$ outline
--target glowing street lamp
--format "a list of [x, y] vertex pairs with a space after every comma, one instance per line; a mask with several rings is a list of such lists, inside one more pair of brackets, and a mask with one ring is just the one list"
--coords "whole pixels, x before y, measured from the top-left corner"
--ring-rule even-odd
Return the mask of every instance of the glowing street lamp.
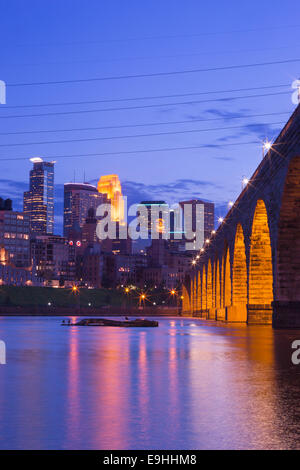
[[196, 259], [192, 260], [192, 265], [196, 265], [196, 260], [194, 260]]
[[214, 230], [212, 230], [211, 234], [214, 235], [215, 235], [216, 231]]
[[72, 290], [74, 293], [78, 292], [78, 287], [74, 285], [72, 288]]
[[230, 208], [233, 207], [234, 203], [233, 201], [229, 201], [228, 205]]
[[205, 244], [207, 244], [211, 243], [210, 242], [209, 238], [208, 240], [207, 238], [205, 242], [207, 243]]
[[219, 217], [218, 220], [218, 221], [220, 224], [223, 223], [224, 219], [223, 217]]

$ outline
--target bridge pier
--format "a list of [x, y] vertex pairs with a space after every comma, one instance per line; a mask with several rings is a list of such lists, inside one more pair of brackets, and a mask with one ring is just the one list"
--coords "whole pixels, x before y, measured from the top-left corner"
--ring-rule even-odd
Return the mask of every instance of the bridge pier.
[[247, 324], [250, 325], [271, 325], [272, 323], [272, 319], [273, 309], [271, 305], [269, 304], [258, 305], [252, 304], [248, 304], [247, 307]]
[[273, 309], [273, 327], [279, 329], [300, 328], [300, 301], [275, 301], [272, 303]]

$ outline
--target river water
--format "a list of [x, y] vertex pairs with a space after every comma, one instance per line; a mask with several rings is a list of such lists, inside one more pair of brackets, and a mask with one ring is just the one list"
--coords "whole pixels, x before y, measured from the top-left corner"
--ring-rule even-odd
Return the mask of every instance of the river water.
[[197, 319], [159, 318], [159, 328], [62, 327], [60, 318], [0, 317], [0, 339], [5, 341], [7, 350], [7, 364], [0, 366], [0, 449], [264, 449], [300, 449], [300, 367], [291, 363], [291, 344], [294, 339], [300, 339], [300, 331], [275, 331], [268, 327], [252, 327], [207, 323]]

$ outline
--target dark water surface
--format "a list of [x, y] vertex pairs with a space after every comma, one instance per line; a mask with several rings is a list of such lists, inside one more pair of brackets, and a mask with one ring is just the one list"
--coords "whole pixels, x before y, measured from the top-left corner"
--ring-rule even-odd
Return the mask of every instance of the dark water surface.
[[160, 328], [60, 327], [60, 318], [1, 317], [0, 322], [0, 339], [7, 343], [7, 365], [0, 365], [0, 449], [136, 449], [279, 448], [300, 448], [300, 367], [291, 363], [291, 341], [300, 338], [300, 331], [275, 331], [268, 327], [252, 327], [209, 324], [195, 319], [159, 318]]

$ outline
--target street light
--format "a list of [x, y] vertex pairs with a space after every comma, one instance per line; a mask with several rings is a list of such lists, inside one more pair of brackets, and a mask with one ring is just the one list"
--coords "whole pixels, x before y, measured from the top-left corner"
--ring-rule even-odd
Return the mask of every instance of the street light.
[[234, 203], [233, 201], [229, 201], [228, 205], [230, 208], [233, 207]]
[[219, 223], [223, 223], [224, 219], [223, 217], [219, 217], [218, 220]]

